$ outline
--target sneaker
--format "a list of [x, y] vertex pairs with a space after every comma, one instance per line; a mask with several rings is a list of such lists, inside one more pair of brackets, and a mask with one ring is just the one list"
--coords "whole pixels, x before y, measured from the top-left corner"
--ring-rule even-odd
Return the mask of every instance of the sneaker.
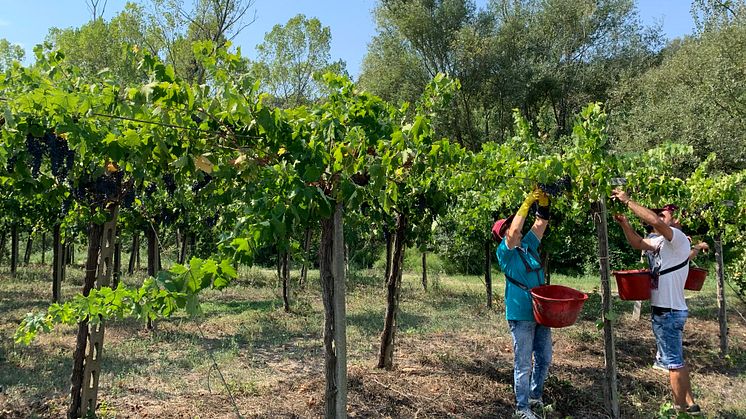
[[668, 368], [667, 368], [661, 363], [656, 360], [651, 368], [667, 372], [669, 372]]
[[702, 414], [701, 410], [698, 404], [693, 404], [688, 406], [685, 410], [686, 413], [692, 416], [701, 416]]
[[545, 407], [543, 401], [540, 399], [529, 399], [529, 406], [533, 412], [534, 411], [539, 412], [543, 412]]
[[516, 410], [512, 417], [514, 419], [540, 419], [539, 417], [530, 410], [526, 409], [528, 410]]

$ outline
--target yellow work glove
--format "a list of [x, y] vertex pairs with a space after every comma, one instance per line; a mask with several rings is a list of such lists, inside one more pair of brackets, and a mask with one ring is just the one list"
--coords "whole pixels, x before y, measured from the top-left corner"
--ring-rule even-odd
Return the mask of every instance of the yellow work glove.
[[535, 190], [528, 194], [526, 198], [521, 206], [517, 211], [516, 215], [524, 217], [527, 217], [529, 211], [533, 203], [537, 201], [543, 193], [539, 189], [535, 189]]
[[538, 194], [537, 202], [540, 207], [547, 207], [549, 204], [549, 197], [543, 190], [539, 189], [535, 189], [532, 194]]

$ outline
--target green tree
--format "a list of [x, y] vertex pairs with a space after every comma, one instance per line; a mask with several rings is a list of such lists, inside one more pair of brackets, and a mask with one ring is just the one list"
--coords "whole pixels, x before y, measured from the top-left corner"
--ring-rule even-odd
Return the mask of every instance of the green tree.
[[3, 71], [11, 66], [14, 61], [22, 61], [25, 55], [25, 52], [22, 47], [16, 44], [12, 44], [6, 39], [0, 39], [0, 71]]
[[491, 11], [494, 15], [498, 48], [502, 51], [500, 63], [501, 89], [511, 93], [506, 99], [510, 109], [519, 108], [528, 119], [537, 122], [537, 128], [556, 137], [570, 133], [575, 114], [590, 101], [606, 101], [610, 87], [621, 79], [640, 72], [649, 66], [653, 51], [661, 44], [657, 28], [646, 29], [641, 25], [633, 0], [561, 0], [516, 2], [503, 0], [491, 4]]
[[[673, 141], [694, 146], [696, 160], [701, 161], [714, 151], [719, 157], [715, 165], [719, 170], [730, 171], [746, 168], [746, 74], [746, 21], [737, 18], [732, 23], [677, 42], [664, 51], [661, 64], [615, 89], [610, 106], [614, 111], [611, 124], [611, 129], [619, 150], [628, 151], [652, 148], [666, 141]], [[689, 161], [683, 168], [690, 171], [696, 166], [696, 161]]]
[[328, 72], [343, 73], [346, 65], [341, 59], [332, 63], [330, 53], [331, 31], [328, 26], [323, 26], [317, 18], [309, 18], [299, 13], [284, 25], [276, 25], [265, 35], [264, 42], [257, 46], [258, 59], [253, 68], [256, 77], [264, 82], [267, 90], [273, 97], [277, 105], [284, 108], [302, 105], [317, 100], [324, 92], [323, 84], [314, 79], [314, 74]]
[[195, 56], [191, 45], [196, 41], [211, 41], [219, 48], [225, 47], [244, 29], [254, 22], [255, 14], [251, 12], [255, 0], [194, 0], [190, 6], [183, 0], [149, 0], [151, 7], [145, 19], [154, 36], [158, 39], [159, 55], [164, 61], [174, 66], [177, 75], [189, 82], [201, 84], [206, 80], [205, 68]]
[[485, 96], [473, 87], [482, 87], [480, 83], [474, 83], [474, 76], [485, 75], [489, 72], [470, 70], [490, 62], [489, 56], [492, 49], [487, 46], [488, 26], [479, 24], [474, 3], [468, 0], [419, 0], [415, 1], [389, 0], [380, 2], [374, 12], [378, 27], [378, 33], [372, 42], [370, 50], [364, 59], [360, 79], [361, 85], [389, 101], [414, 103], [427, 83], [438, 74], [442, 73], [461, 80], [462, 88], [453, 100], [453, 106], [435, 122], [435, 126], [460, 144], [474, 146], [480, 143], [474, 110], [478, 106], [474, 99]]
[[575, 0], [525, 1], [500, 0], [491, 2], [487, 10], [478, 10], [469, 0], [387, 0], [380, 3], [375, 12], [379, 30], [364, 61], [360, 81], [362, 85], [391, 101], [412, 100], [419, 84], [441, 71], [460, 80], [462, 88], [454, 99], [453, 107], [435, 122], [436, 129], [463, 145], [476, 149], [484, 142], [490, 140], [504, 141], [510, 135], [513, 126], [512, 111], [517, 107], [530, 120], [539, 122], [534, 126], [554, 139], [570, 133], [574, 116], [588, 101], [605, 101], [612, 85], [649, 67], [660, 38], [656, 28], [645, 29], [641, 24], [632, 0]]
[[109, 22], [99, 17], [77, 28], [51, 28], [47, 36], [48, 48], [54, 48], [65, 52], [66, 58], [63, 65], [80, 68], [84, 76], [91, 76], [104, 70], [110, 71], [113, 79], [123, 84], [142, 82], [146, 79], [146, 75], [136, 68], [138, 64], [132, 49], [144, 48], [152, 54], [158, 54], [159, 48], [155, 40], [142, 19], [144, 12], [142, 6], [132, 3], [127, 3], [124, 9]]
[[746, 13], [746, 2], [743, 0], [693, 0], [691, 8], [691, 12], [697, 32], [700, 33], [712, 30], [717, 30], [734, 22], [735, 20], [744, 18]]

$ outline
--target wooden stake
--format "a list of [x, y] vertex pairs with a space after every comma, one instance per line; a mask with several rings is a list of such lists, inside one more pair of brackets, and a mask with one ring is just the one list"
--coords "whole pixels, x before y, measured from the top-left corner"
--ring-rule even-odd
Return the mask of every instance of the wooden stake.
[[637, 321], [639, 321], [641, 317], [641, 305], [642, 305], [641, 301], [637, 300], [634, 304], [632, 315], [632, 320]]
[[427, 277], [427, 251], [423, 251], [421, 256], [422, 274], [422, 281], [423, 291], [427, 291], [428, 282]]
[[347, 396], [347, 370], [346, 347], [346, 296], [344, 246], [343, 204], [338, 201], [334, 217], [333, 263], [334, 285], [334, 318], [335, 346], [337, 359], [336, 378], [337, 387], [336, 402], [336, 413], [335, 418], [340, 419], [346, 418]]
[[52, 270], [52, 302], [60, 302], [61, 298], [61, 284], [64, 278], [66, 266], [64, 257], [65, 253], [65, 247], [61, 237], [61, 225], [57, 222], [53, 227], [53, 240], [52, 249], [53, 253]]
[[599, 262], [602, 291], [602, 316], [604, 335], [605, 357], [605, 379], [603, 383], [606, 409], [612, 418], [616, 419], [620, 418], [617, 378], [617, 367], [615, 357], [615, 348], [614, 335], [611, 320], [607, 317], [611, 310], [610, 273], [608, 255], [608, 242], [607, 215], [605, 199], [601, 198], [594, 206], [594, 220], [597, 229]]
[[11, 261], [10, 272], [11, 276], [15, 276], [17, 271], [18, 260], [18, 256], [19, 238], [17, 225], [13, 224], [11, 228]]
[[[98, 397], [98, 386], [101, 373], [101, 357], [104, 347], [104, 322], [100, 321], [96, 324], [88, 324], [88, 350], [85, 357], [83, 380], [83, 385], [80, 392], [80, 407], [78, 414], [83, 418], [90, 411], [96, 412], [96, 401]], [[95, 267], [96, 289], [110, 286], [114, 270], [114, 253], [116, 244], [118, 207], [111, 210], [111, 219], [104, 224], [101, 233]]]
[[724, 265], [721, 233], [718, 232], [714, 242], [716, 262], [717, 290], [718, 313], [720, 337], [720, 356], [725, 357], [728, 353], [728, 334], [727, 317], [725, 297], [724, 274]]
[[485, 241], [485, 282], [487, 298], [487, 307], [492, 309], [493, 301], [492, 282], [491, 267], [492, 247], [491, 242], [489, 239]]

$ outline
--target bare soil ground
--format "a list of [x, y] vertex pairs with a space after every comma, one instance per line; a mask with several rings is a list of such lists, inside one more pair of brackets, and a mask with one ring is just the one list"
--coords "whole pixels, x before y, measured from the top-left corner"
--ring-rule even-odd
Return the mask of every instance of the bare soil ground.
[[[141, 322], [130, 320], [110, 322], [106, 331], [98, 415], [107, 418], [231, 418], [239, 415], [250, 418], [306, 418], [323, 416], [323, 354], [321, 350], [321, 305], [318, 290], [313, 286], [293, 294], [293, 313], [284, 313], [271, 272], [249, 271], [238, 284], [222, 292], [208, 292], [204, 297], [204, 316], [200, 319], [177, 318], [157, 321], [155, 331], [145, 331]], [[508, 418], [515, 409], [512, 388], [512, 345], [501, 302], [502, 288], [495, 288], [496, 306], [491, 310], [484, 308], [483, 285], [477, 277], [440, 278], [428, 292], [422, 291], [415, 276], [405, 278], [393, 371], [375, 369], [385, 299], [378, 274], [352, 278], [348, 300], [349, 394], [348, 413], [349, 417], [382, 418]], [[0, 273], [0, 418], [64, 418], [74, 340], [74, 328], [62, 327], [40, 337], [29, 348], [12, 343], [12, 335], [20, 319], [28, 312], [45, 307], [51, 291], [42, 268], [12, 278]], [[746, 308], [739, 300], [729, 295], [729, 357], [720, 358], [714, 285], [710, 283], [702, 292], [689, 294], [690, 318], [686, 326], [685, 355], [691, 367], [694, 392], [708, 418], [746, 418], [746, 320], [740, 315]], [[553, 330], [554, 359], [545, 391], [545, 402], [552, 404], [546, 418], [606, 418], [602, 385], [604, 378], [603, 334], [594, 326], [600, 314], [600, 298], [591, 285], [585, 290], [592, 294], [575, 326]], [[651, 368], [656, 348], [644, 305], [641, 321], [631, 320], [631, 302], [615, 301], [615, 310], [622, 314], [615, 327], [620, 405], [623, 419], [659, 417], [659, 408], [670, 399], [667, 374]], [[65, 286], [64, 295], [71, 296], [78, 288], [73, 281]]]

